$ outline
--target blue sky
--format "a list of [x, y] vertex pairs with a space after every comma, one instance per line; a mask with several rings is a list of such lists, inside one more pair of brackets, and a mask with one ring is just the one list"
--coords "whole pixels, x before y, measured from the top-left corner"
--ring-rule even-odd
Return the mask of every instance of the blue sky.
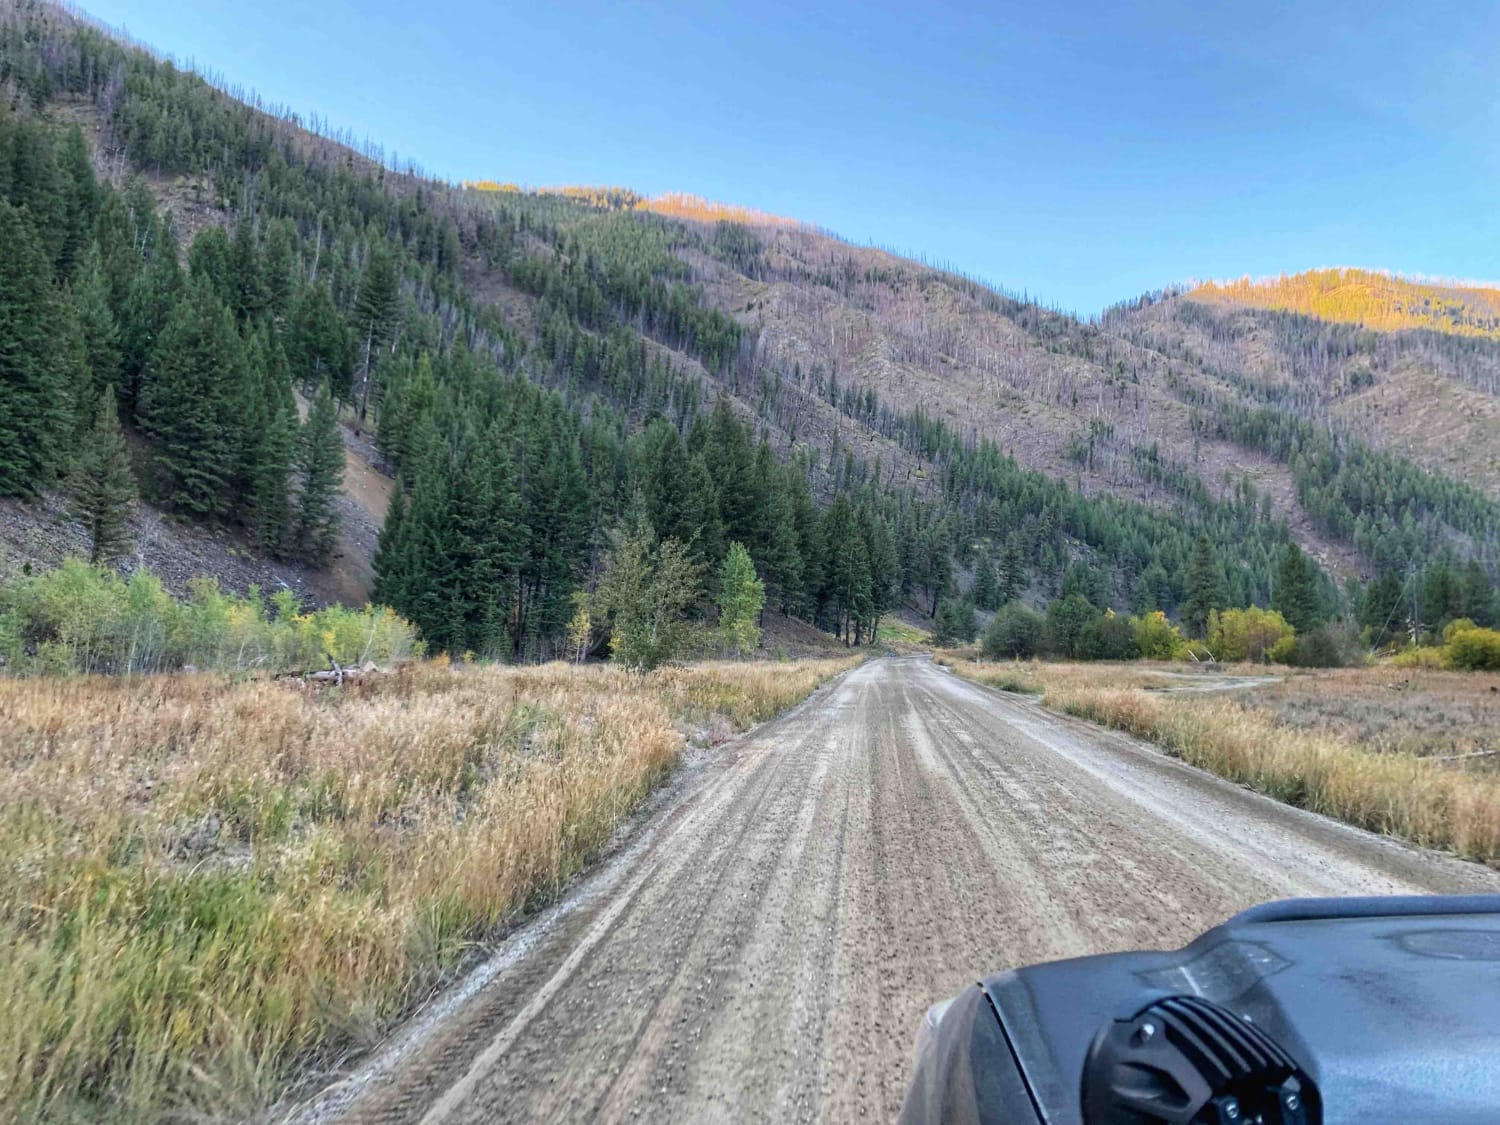
[[1271, 274], [1319, 266], [1359, 265], [1454, 278], [1493, 278], [1500, 270], [1500, 1], [1217, 3], [1188, 0], [1076, 0], [1072, 3], [674, 3], [482, 3], [477, 0], [256, 0], [84, 0], [89, 12], [166, 52], [304, 113], [316, 113], [446, 178], [625, 185], [650, 194], [678, 189], [808, 220], [851, 238], [910, 252], [1087, 315], [1110, 303], [1181, 279]]

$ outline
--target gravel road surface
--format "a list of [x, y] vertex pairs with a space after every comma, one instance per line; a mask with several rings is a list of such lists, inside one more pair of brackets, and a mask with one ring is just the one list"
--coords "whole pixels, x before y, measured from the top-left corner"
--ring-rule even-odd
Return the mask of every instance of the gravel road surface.
[[369, 1065], [318, 1102], [312, 1117], [362, 1122], [623, 1121], [889, 1121], [904, 1093], [914, 1032], [926, 1007], [991, 971], [1039, 960], [1141, 947], [1175, 947], [1247, 905], [1288, 896], [1500, 890], [1500, 873], [1385, 840], [1270, 801], [1174, 761], [1137, 741], [1044, 711], [1035, 702], [975, 686], [920, 658], [888, 658], [857, 668], [792, 712], [686, 765], [616, 853], [562, 902], [517, 932], [465, 986], [420, 1018]]

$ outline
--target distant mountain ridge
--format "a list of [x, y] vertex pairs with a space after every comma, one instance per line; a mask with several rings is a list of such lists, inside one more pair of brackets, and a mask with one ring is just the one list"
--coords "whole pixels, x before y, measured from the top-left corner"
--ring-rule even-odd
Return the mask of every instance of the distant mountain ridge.
[[1500, 338], [1500, 288], [1478, 284], [1417, 279], [1381, 271], [1353, 268], [1318, 269], [1274, 278], [1203, 283], [1184, 294], [1188, 300], [1300, 313], [1333, 322], [1357, 324], [1380, 331], [1425, 329], [1462, 335]]
[[557, 195], [609, 210], [627, 210], [644, 211], [700, 222], [731, 222], [752, 226], [806, 226], [801, 221], [733, 203], [711, 200], [688, 192], [667, 192], [650, 197], [625, 187], [589, 185], [565, 185], [528, 188], [514, 182], [478, 181], [463, 181], [462, 187], [476, 191], [520, 194]]

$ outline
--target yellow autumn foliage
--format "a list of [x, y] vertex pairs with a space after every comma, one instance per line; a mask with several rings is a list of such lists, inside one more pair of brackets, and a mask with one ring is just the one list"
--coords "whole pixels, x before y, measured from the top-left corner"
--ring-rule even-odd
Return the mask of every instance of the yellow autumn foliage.
[[1382, 332], [1422, 328], [1456, 334], [1500, 338], [1500, 288], [1449, 282], [1422, 281], [1374, 271], [1344, 268], [1315, 270], [1273, 278], [1204, 283], [1188, 293], [1188, 299], [1210, 303], [1243, 305], [1294, 312], [1340, 322], [1360, 324]]

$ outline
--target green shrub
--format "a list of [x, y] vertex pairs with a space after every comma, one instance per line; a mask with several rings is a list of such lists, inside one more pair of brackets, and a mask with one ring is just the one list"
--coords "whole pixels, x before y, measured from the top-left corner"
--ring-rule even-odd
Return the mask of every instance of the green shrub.
[[1500, 671], [1500, 632], [1492, 629], [1473, 627], [1456, 631], [1449, 637], [1446, 649], [1447, 662], [1453, 668], [1471, 671]]
[[1080, 637], [1079, 654], [1084, 660], [1134, 660], [1141, 654], [1134, 625], [1130, 620], [1117, 616], [1112, 611], [1088, 623]]
[[1271, 658], [1279, 662], [1300, 667], [1326, 668], [1347, 666], [1353, 662], [1352, 654], [1348, 651], [1347, 640], [1328, 626], [1321, 626], [1304, 634], [1291, 637], [1285, 637], [1271, 650]]
[[1294, 664], [1298, 639], [1295, 633], [1290, 633], [1280, 638], [1271, 648], [1266, 655], [1271, 662], [1282, 664]]
[[1397, 653], [1392, 661], [1394, 667], [1405, 669], [1439, 670], [1448, 667], [1446, 650], [1436, 646], [1407, 646]]
[[1142, 658], [1152, 660], [1171, 660], [1181, 657], [1184, 644], [1184, 640], [1178, 627], [1170, 622], [1164, 613], [1158, 610], [1139, 618], [1132, 619], [1138, 650]]
[[1478, 626], [1474, 620], [1464, 617], [1449, 622], [1442, 628], [1442, 640], [1445, 645], [1450, 643], [1455, 635], [1460, 632], [1476, 629]]
[[1047, 625], [1041, 614], [1019, 602], [1012, 602], [1000, 607], [984, 633], [982, 649], [986, 656], [996, 659], [1035, 656], [1041, 646]]
[[1219, 660], [1230, 662], [1262, 662], [1280, 645], [1294, 637], [1294, 629], [1279, 612], [1252, 606], [1244, 609], [1228, 609], [1211, 613], [1208, 634], [1208, 646]]
[[1049, 606], [1046, 617], [1046, 644], [1053, 654], [1071, 659], [1077, 659], [1083, 656], [1084, 633], [1097, 618], [1099, 611], [1082, 595], [1075, 593], [1054, 600]]
[[245, 598], [223, 592], [212, 579], [196, 579], [185, 602], [173, 599], [156, 576], [139, 569], [126, 581], [112, 571], [69, 558], [57, 570], [22, 576], [0, 585], [0, 652], [9, 671], [21, 674], [103, 673], [136, 675], [191, 666], [205, 670], [282, 670], [324, 666], [329, 654], [345, 664], [402, 660], [419, 651], [412, 626], [389, 609], [369, 607], [356, 611], [337, 605], [304, 614], [294, 594], [285, 590], [272, 597], [269, 609], [255, 588]]

